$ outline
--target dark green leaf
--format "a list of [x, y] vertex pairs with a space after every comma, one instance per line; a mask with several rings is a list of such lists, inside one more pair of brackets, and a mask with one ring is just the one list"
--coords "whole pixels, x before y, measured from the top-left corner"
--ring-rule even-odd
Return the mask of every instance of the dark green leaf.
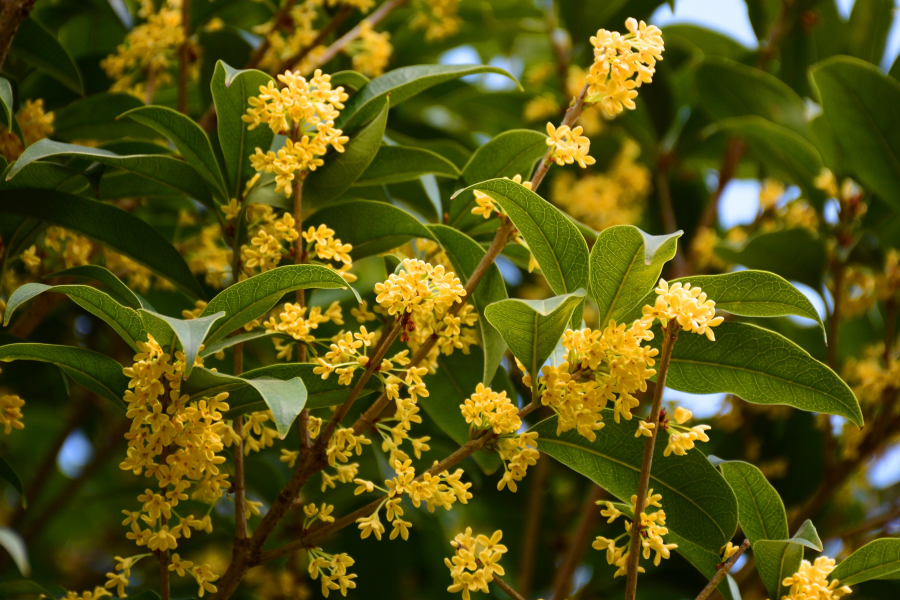
[[22, 21], [9, 49], [10, 55], [46, 73], [79, 95], [83, 93], [83, 88], [81, 74], [74, 60], [59, 42], [56, 37], [33, 19], [27, 18]]
[[721, 57], [707, 57], [696, 70], [696, 85], [704, 105], [717, 120], [753, 115], [790, 129], [801, 135], [807, 135], [808, 127], [805, 115], [805, 104], [802, 98], [785, 83], [767, 72]]
[[140, 219], [118, 208], [65, 193], [48, 190], [0, 190], [0, 213], [14, 214], [36, 218], [75, 231], [128, 257], [146, 267], [156, 275], [168, 280], [193, 297], [203, 298], [203, 292], [181, 255], [168, 241], [151, 226]]
[[[500, 334], [490, 323], [484, 315], [486, 307], [493, 303], [507, 299], [507, 291], [500, 271], [495, 263], [491, 265], [473, 293], [472, 301], [479, 315], [478, 326], [485, 358], [482, 381], [487, 384], [493, 380], [507, 347], [506, 343]], [[474, 240], [455, 229], [442, 225], [428, 225], [429, 229], [435, 236], [447, 254], [458, 276], [462, 281], [467, 282], [485, 254], [485, 250]]]
[[421, 175], [431, 174], [444, 177], [459, 177], [460, 171], [453, 163], [438, 154], [426, 149], [402, 146], [389, 146], [385, 145], [380, 148], [369, 166], [355, 182], [354, 186], [375, 185], [382, 185], [417, 180]]
[[857, 59], [846, 57], [834, 57], [816, 65], [811, 71], [811, 77], [818, 91], [824, 112], [842, 149], [846, 168], [859, 179], [861, 184], [895, 207], [900, 207], [900, 142], [896, 106], [900, 106], [900, 82], [882, 74], [876, 66]]
[[212, 207], [212, 198], [210, 190], [200, 174], [192, 167], [180, 159], [159, 154], [143, 155], [119, 156], [105, 150], [57, 142], [47, 139], [42, 139], [26, 149], [8, 172], [6, 179], [11, 180], [27, 165], [33, 161], [54, 157], [71, 157], [82, 158], [125, 170], [175, 189], [207, 205]]
[[545, 278], [554, 292], [560, 296], [588, 286], [588, 247], [574, 224], [552, 205], [530, 190], [510, 180], [495, 179], [473, 185], [455, 194], [454, 197], [465, 191], [478, 190], [488, 195], [502, 207], [527, 243]]
[[783, 581], [797, 572], [803, 558], [804, 546], [821, 553], [823, 547], [816, 530], [811, 521], [807, 520], [801, 526], [793, 537], [789, 540], [762, 540], [753, 544], [752, 548], [760, 577], [773, 598], [780, 598], [787, 594], [790, 588], [783, 585]]
[[848, 32], [850, 54], [877, 66], [881, 63], [893, 18], [894, 4], [893, 0], [861, 0], [854, 3], [850, 14]]
[[11, 127], [12, 120], [13, 94], [11, 84], [7, 79], [0, 77], [0, 104], [2, 107], [5, 118], [4, 126], [8, 129]]
[[841, 585], [855, 585], [873, 579], [886, 579], [895, 577], [885, 577], [900, 572], [900, 539], [876, 539], [855, 551], [837, 566], [831, 574], [831, 579], [838, 579]]
[[240, 334], [225, 338], [215, 343], [205, 346], [200, 355], [203, 359], [238, 344], [262, 337], [273, 335], [271, 332], [264, 329], [261, 329]]
[[605, 328], [611, 319], [622, 323], [623, 316], [642, 305], [646, 295], [657, 285], [663, 266], [676, 255], [678, 237], [682, 235], [681, 231], [666, 236], [652, 236], [631, 225], [620, 225], [605, 229], [599, 235], [590, 253], [590, 284], [591, 294], [598, 306], [600, 327]]
[[18, 475], [10, 464], [0, 456], [0, 477], [12, 485], [19, 495], [22, 501], [23, 507], [27, 508], [27, 500], [25, 496], [24, 488]]
[[[714, 328], [716, 342], [711, 342], [704, 336], [682, 331], [674, 347], [666, 384], [676, 390], [697, 394], [732, 393], [751, 403], [788, 405], [803, 410], [843, 416], [862, 428], [863, 418], [857, 399], [843, 380], [828, 367], [812, 358], [805, 350], [786, 338], [774, 332], [744, 323], [725, 322]], [[657, 336], [653, 343], [657, 348], [662, 337], [657, 326]]]
[[[662, 496], [661, 505], [666, 512], [668, 528], [683, 538], [709, 551], [716, 552], [732, 538], [737, 524], [737, 502], [731, 489], [719, 473], [698, 449], [691, 450], [684, 456], [663, 456], [665, 444], [656, 444], [649, 486]], [[637, 420], [615, 422], [611, 408], [604, 411], [604, 428], [598, 431], [595, 442], [590, 442], [574, 430], [557, 435], [557, 417], [552, 417], [531, 428], [539, 433], [538, 444], [540, 450], [587, 477], [623, 501], [628, 501], [637, 491], [644, 446], [644, 439], [636, 438]]]
[[38, 596], [42, 595], [48, 598], [54, 598], [55, 595], [43, 587], [32, 581], [24, 580], [8, 581], [0, 584], [0, 597], [4, 598], [24, 596]]
[[211, 83], [211, 89], [216, 109], [219, 142], [221, 146], [228, 177], [227, 190], [231, 198], [242, 197], [245, 183], [255, 173], [249, 159], [257, 147], [267, 152], [275, 135], [268, 126], [263, 125], [249, 131], [248, 124], [240, 119], [250, 106], [248, 100], [252, 97], [258, 96], [260, 86], [265, 86], [273, 79], [268, 75], [258, 70], [236, 70], [218, 60]]
[[532, 300], [510, 299], [493, 303], [485, 309], [485, 315], [490, 323], [498, 330], [512, 352], [527, 369], [532, 377], [536, 377], [544, 363], [551, 355], [568, 327], [573, 313], [587, 295], [584, 289], [572, 293], [543, 300]]
[[370, 79], [366, 76], [356, 71], [348, 70], [332, 73], [330, 81], [333, 87], [341, 86], [355, 90], [361, 89], [370, 82]]
[[[511, 130], [498, 135], [476, 150], [469, 159], [462, 171], [462, 179], [469, 186], [486, 180], [521, 175], [526, 181], [536, 161], [540, 159], [547, 151], [547, 136], [542, 133], [531, 130]], [[467, 193], [450, 204], [450, 224], [459, 227], [464, 223], [471, 225], [483, 221], [482, 217], [469, 213], [475, 202], [473, 194]]]
[[54, 364], [75, 381], [90, 391], [109, 400], [119, 407], [124, 407], [123, 397], [128, 385], [128, 378], [123, 374], [121, 365], [113, 359], [94, 351], [83, 348], [55, 345], [30, 343], [19, 343], [0, 346], [0, 362], [11, 362], [17, 360], [30, 360]]
[[414, 238], [434, 239], [432, 233], [411, 214], [393, 205], [381, 202], [359, 200], [334, 203], [321, 209], [304, 221], [304, 226], [316, 226], [323, 223], [335, 231], [335, 237], [346, 243], [353, 244], [352, 257], [358, 259], [402, 246]]
[[146, 308], [153, 309], [114, 274], [107, 269], [97, 265], [82, 265], [59, 271], [43, 277], [47, 279], [65, 277], [83, 277], [97, 281], [105, 285], [121, 299], [123, 304], [134, 309]]
[[277, 268], [255, 276], [229, 287], [211, 300], [200, 316], [204, 317], [224, 311], [226, 316], [218, 320], [208, 333], [206, 339], [208, 344], [212, 344], [246, 324], [264, 315], [286, 294], [293, 291], [312, 288], [327, 289], [350, 289], [359, 297], [355, 290], [344, 281], [334, 270], [318, 265], [290, 265]]
[[738, 461], [729, 461], [721, 465], [722, 475], [734, 491], [738, 505], [738, 516], [740, 525], [751, 544], [761, 540], [782, 540], [787, 538], [789, 534], [786, 512], [782, 501], [777, 492], [757, 467], [749, 463]]
[[301, 378], [297, 377], [286, 381], [269, 378], [258, 378], [248, 380], [249, 385], [253, 387], [264, 400], [273, 415], [279, 437], [283, 439], [287, 436], [294, 421], [306, 404], [307, 396], [307, 390]]
[[338, 197], [350, 188], [353, 184], [369, 167], [381, 146], [382, 140], [387, 122], [389, 104], [382, 100], [371, 122], [350, 138], [343, 153], [331, 152], [324, 158], [325, 164], [308, 175], [303, 185], [303, 201], [319, 206]]
[[189, 117], [169, 108], [158, 106], [144, 106], [124, 113], [120, 118], [128, 118], [152, 128], [170, 140], [187, 163], [193, 167], [207, 182], [214, 190], [218, 191], [222, 200], [226, 202], [231, 197], [225, 188], [225, 182], [216, 159], [209, 139], [204, 131]]
[[137, 98], [127, 93], [103, 93], [76, 100], [55, 112], [53, 138], [70, 142], [76, 140], [91, 139], [103, 141], [108, 140], [119, 140], [126, 137], [139, 138], [155, 138], [159, 137], [155, 131], [133, 121], [127, 120], [116, 120], [119, 115], [127, 111], [145, 105]]
[[335, 126], [347, 130], [373, 117], [382, 111], [381, 101], [388, 97], [391, 108], [433, 86], [469, 75], [484, 73], [497, 73], [516, 80], [504, 70], [494, 67], [478, 65], [416, 65], [393, 70], [372, 80], [345, 103], [345, 107]]

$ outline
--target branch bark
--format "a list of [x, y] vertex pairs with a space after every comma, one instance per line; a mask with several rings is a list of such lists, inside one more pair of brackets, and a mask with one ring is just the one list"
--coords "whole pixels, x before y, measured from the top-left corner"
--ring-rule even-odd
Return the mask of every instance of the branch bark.
[[14, 39], [22, 22], [28, 17], [37, 0], [0, 0], [0, 42], [0, 69], [2, 69]]
[[[234, 491], [235, 513], [235, 550], [239, 545], [241, 540], [245, 540], [248, 534], [247, 529], [245, 494], [245, 478], [243, 444], [244, 424], [244, 418], [241, 414], [233, 422], [233, 429], [239, 439], [234, 445]], [[243, 343], [234, 345], [233, 356], [233, 373], [236, 377], [243, 373]]]
[[750, 541], [745, 539], [738, 549], [718, 570], [712, 579], [708, 583], [696, 598], [695, 600], [706, 600], [716, 589], [718, 585], [725, 577], [740, 557], [750, 546]]

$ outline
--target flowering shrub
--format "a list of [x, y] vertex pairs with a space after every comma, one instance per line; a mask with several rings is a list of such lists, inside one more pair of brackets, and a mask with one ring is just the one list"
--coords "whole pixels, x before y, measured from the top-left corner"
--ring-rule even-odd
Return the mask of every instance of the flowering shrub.
[[[0, 13], [0, 148], [5, 173], [0, 184], [0, 362], [0, 477], [5, 490], [0, 512], [0, 597], [139, 598], [488, 597], [561, 600], [572, 597], [822, 600], [843, 597], [896, 598], [900, 573], [900, 489], [882, 458], [900, 443], [900, 365], [896, 345], [900, 293], [898, 71], [879, 72], [891, 4], [857, 1], [847, 23], [829, 2], [747, 3], [760, 48], [752, 52], [719, 34], [691, 26], [647, 24], [654, 4], [456, 0], [174, 0], [67, 5], [10, 0]], [[736, 177], [759, 189], [742, 224], [725, 227]], [[450, 64], [468, 51], [509, 67]]]

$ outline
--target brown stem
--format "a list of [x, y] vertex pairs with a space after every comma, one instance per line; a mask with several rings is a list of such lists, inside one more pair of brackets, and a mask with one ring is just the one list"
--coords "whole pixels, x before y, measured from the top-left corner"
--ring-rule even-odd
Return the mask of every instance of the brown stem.
[[[293, 183], [293, 208], [295, 224], [295, 230], [298, 236], [294, 243], [294, 260], [296, 265], [304, 264], [305, 261], [303, 253], [304, 248], [302, 235], [303, 231], [302, 212], [302, 203], [303, 183], [305, 176], [305, 172], [301, 172], [295, 179]], [[299, 341], [297, 344], [298, 362], [306, 362], [307, 358], [307, 351], [305, 343]], [[302, 310], [305, 306], [305, 290], [299, 288], [295, 294], [296, 302]]]
[[327, 464], [325, 457], [326, 447], [338, 425], [362, 390], [383, 358], [387, 350], [399, 334], [401, 329], [401, 319], [397, 319], [390, 333], [383, 337], [361, 377], [350, 393], [347, 400], [335, 412], [333, 417], [308, 453], [303, 457], [291, 478], [279, 494], [252, 536], [247, 542], [235, 546], [231, 564], [217, 583], [218, 591], [212, 595], [212, 600], [223, 600], [231, 596], [249, 569], [259, 563], [262, 547], [294, 503], [298, 495], [311, 476], [324, 468]]
[[718, 585], [725, 577], [739, 558], [750, 546], [750, 541], [745, 539], [736, 552], [718, 569], [716, 573], [696, 598], [695, 600], [706, 600], [716, 589]]
[[493, 573], [493, 582], [505, 593], [510, 597], [516, 600], [525, 600], [523, 596], [511, 587], [502, 579], [497, 575]]
[[[233, 429], [238, 439], [234, 444], [234, 491], [235, 513], [235, 549], [239, 544], [238, 540], [245, 540], [248, 536], [246, 517], [246, 498], [245, 477], [243, 443], [244, 429], [244, 418], [241, 414], [233, 422]], [[243, 343], [234, 345], [233, 356], [233, 373], [236, 377], [243, 373]]]
[[355, 9], [351, 6], [347, 5], [334, 15], [326, 25], [309, 44], [302, 48], [297, 52], [280, 63], [277, 69], [277, 73], [282, 73], [287, 70], [291, 69], [299, 63], [314, 49], [321, 45], [324, 40], [350, 17]]
[[349, 44], [357, 39], [362, 31], [363, 23], [367, 23], [373, 27], [379, 23], [393, 10], [409, 2], [409, 0], [388, 0], [351, 30], [330, 45], [321, 56], [318, 56], [314, 66], [320, 66], [325, 64], [331, 60]]
[[[586, 84], [571, 106], [566, 112], [561, 125], [572, 127], [583, 112], [584, 102], [586, 96], [589, 88], [589, 84]], [[547, 152], [535, 171], [531, 179], [532, 190], [536, 191], [542, 182], [552, 163], [553, 148], [551, 147]]]
[[182, 0], [181, 13], [181, 25], [184, 38], [179, 48], [178, 65], [178, 94], [177, 103], [178, 111], [183, 114], [187, 114], [188, 106], [188, 96], [187, 87], [188, 79], [190, 43], [190, 0]]
[[257, 67], [271, 46], [271, 37], [284, 23], [295, 3], [295, 0], [286, 0], [285, 4], [276, 14], [273, 18], [271, 27], [262, 42], [245, 65], [245, 69], [253, 69]]
[[[168, 565], [168, 550], [159, 550], [157, 553], [159, 560], [160, 582], [160, 596], [161, 600], [170, 600], [171, 596], [170, 591], [170, 581]], [[167, 523], [167, 519], [163, 516], [161, 516], [162, 525], [165, 526]]]
[[0, 35], [0, 68], [2, 68], [13, 42], [15, 36], [21, 23], [28, 17], [36, 1], [37, 0], [0, 0]]
[[523, 596], [530, 597], [541, 527], [541, 520], [546, 492], [544, 488], [548, 473], [550, 461], [546, 459], [538, 461], [531, 476], [532, 480], [529, 489], [523, 529], [523, 544], [519, 569], [519, 577], [518, 586]]
[[584, 506], [575, 536], [571, 541], [568, 551], [561, 566], [555, 575], [553, 600], [563, 600], [569, 596], [569, 589], [574, 572], [582, 558], [597, 521], [599, 513], [596, 505], [605, 495], [605, 491], [600, 486], [593, 486], [591, 493]]
[[642, 527], [641, 516], [644, 510], [646, 497], [648, 490], [654, 450], [660, 427], [659, 418], [662, 399], [665, 387], [666, 379], [673, 348], [678, 336], [678, 322], [671, 319], [665, 328], [656, 385], [654, 391], [653, 402], [647, 422], [655, 425], [651, 431], [651, 435], [645, 439], [645, 445], [634, 508], [634, 515], [629, 552], [625, 600], [635, 600], [637, 591], [638, 567], [640, 555], [640, 536]]

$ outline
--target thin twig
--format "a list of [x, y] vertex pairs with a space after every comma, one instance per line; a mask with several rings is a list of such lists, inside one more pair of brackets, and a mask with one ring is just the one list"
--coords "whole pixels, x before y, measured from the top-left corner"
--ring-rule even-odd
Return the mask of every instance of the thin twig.
[[634, 509], [634, 518], [632, 528], [627, 567], [626, 600], [635, 600], [637, 591], [638, 567], [640, 556], [640, 541], [642, 525], [641, 516], [644, 510], [646, 497], [648, 490], [654, 450], [660, 428], [659, 417], [662, 399], [665, 387], [666, 379], [673, 348], [678, 336], [679, 324], [673, 319], [665, 326], [659, 366], [651, 411], [647, 421], [654, 425], [650, 436], [645, 438], [645, 444]]
[[287, 0], [282, 8], [276, 14], [273, 18], [271, 27], [262, 42], [245, 65], [245, 69], [252, 69], [257, 67], [271, 46], [271, 36], [280, 28], [287, 18], [296, 1], [294, 0]]
[[493, 582], [505, 593], [512, 598], [516, 600], [525, 600], [523, 596], [515, 590], [496, 574], [493, 574]]
[[750, 541], [745, 539], [736, 552], [718, 569], [716, 573], [696, 598], [695, 600], [706, 600], [716, 589], [719, 584], [726, 576], [733, 566], [744, 552], [750, 547]]
[[[669, 184], [668, 173], [672, 158], [669, 154], [663, 153], [657, 161], [656, 180], [656, 185], [660, 208], [660, 212], [666, 234], [672, 234], [679, 230], [674, 211]], [[687, 266], [683, 250], [679, 244], [672, 264], [673, 278], [681, 277], [687, 275], [686, 270]]]
[[[246, 514], [246, 500], [245, 477], [243, 443], [244, 435], [244, 415], [239, 415], [233, 422], [233, 429], [238, 439], [234, 444], [234, 479], [235, 525], [235, 546], [239, 545], [237, 540], [245, 540], [248, 536]], [[243, 343], [239, 343], [234, 346], [233, 353], [233, 373], [236, 377], [243, 373]]]
[[298, 64], [313, 50], [321, 45], [323, 41], [352, 15], [354, 8], [350, 5], [345, 5], [339, 12], [334, 15], [326, 25], [309, 44], [305, 46], [293, 55], [282, 61], [279, 65], [276, 71], [282, 73]]

